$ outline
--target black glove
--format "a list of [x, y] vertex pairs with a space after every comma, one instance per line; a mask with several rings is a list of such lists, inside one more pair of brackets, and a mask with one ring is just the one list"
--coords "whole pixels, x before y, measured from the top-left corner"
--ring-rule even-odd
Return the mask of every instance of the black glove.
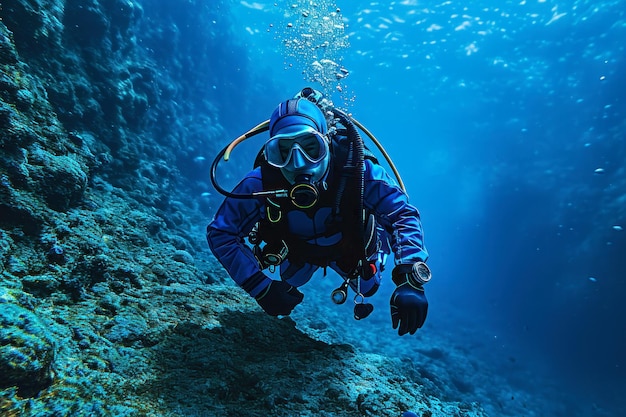
[[390, 300], [392, 324], [394, 329], [399, 328], [397, 333], [401, 336], [407, 333], [414, 334], [424, 323], [427, 317], [428, 303], [422, 286], [415, 287], [408, 283], [406, 283], [397, 287], [393, 293]]
[[289, 315], [295, 307], [297, 305], [303, 300], [304, 295], [296, 288], [283, 281], [272, 281], [265, 290], [262, 291], [256, 298], [257, 303], [261, 306], [266, 313], [272, 316], [285, 315]]

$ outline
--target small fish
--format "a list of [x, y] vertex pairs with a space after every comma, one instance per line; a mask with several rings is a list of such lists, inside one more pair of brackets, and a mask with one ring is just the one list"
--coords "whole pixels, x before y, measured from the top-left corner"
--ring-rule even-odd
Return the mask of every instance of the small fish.
[[594, 277], [589, 277], [589, 279], [588, 277], [589, 281], [593, 282], [597, 282], [597, 279]]
[[602, 168], [598, 168], [593, 172], [596, 174], [601, 175], [605, 173], [605, 170]]
[[612, 228], [614, 229], [612, 230], [621, 231], [623, 230], [622, 226], [618, 225], [614, 225]]

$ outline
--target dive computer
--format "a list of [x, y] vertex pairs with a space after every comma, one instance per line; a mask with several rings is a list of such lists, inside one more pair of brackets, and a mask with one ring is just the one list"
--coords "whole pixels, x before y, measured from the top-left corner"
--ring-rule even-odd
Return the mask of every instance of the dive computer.
[[419, 261], [412, 265], [399, 265], [399, 270], [392, 274], [392, 278], [394, 283], [399, 286], [408, 282], [411, 285], [415, 287], [420, 287], [431, 280], [431, 273], [430, 269], [425, 262]]

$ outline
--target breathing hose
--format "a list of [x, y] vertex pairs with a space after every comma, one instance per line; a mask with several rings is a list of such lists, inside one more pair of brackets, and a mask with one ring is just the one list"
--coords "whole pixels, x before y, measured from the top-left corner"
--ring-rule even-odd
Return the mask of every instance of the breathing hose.
[[[220, 152], [213, 161], [210, 172], [210, 176], [211, 182], [216, 190], [221, 194], [227, 197], [240, 199], [255, 198], [271, 196], [276, 196], [277, 191], [261, 192], [250, 194], [240, 194], [229, 192], [219, 185], [216, 178], [217, 166], [220, 160], [228, 161], [232, 151], [237, 145], [250, 138], [269, 129], [269, 119], [254, 127], [244, 134], [235, 139]], [[363, 141], [355, 127], [355, 125], [365, 133], [369, 137], [379, 150], [389, 165], [398, 181], [399, 186], [406, 194], [406, 188], [396, 167], [391, 158], [382, 145], [372, 133], [356, 119], [337, 109], [332, 109], [335, 116], [339, 118], [349, 131], [352, 129], [359, 137], [359, 141], [362, 145], [361, 149], [364, 153], [364, 146]], [[278, 190], [280, 196], [286, 190]], [[358, 153], [358, 146], [356, 150]]]
[[[333, 109], [333, 113], [347, 129], [347, 137], [350, 142], [350, 149], [347, 164], [350, 169], [350, 177], [357, 178], [357, 191], [358, 213], [359, 217], [357, 235], [361, 242], [355, 242], [364, 248], [361, 260], [364, 268], [367, 259], [364, 235], [366, 224], [364, 205], [364, 143], [355, 125], [347, 114], [337, 109]], [[343, 176], [340, 183], [337, 197], [335, 211], [339, 211], [339, 205], [346, 187], [347, 177]]]

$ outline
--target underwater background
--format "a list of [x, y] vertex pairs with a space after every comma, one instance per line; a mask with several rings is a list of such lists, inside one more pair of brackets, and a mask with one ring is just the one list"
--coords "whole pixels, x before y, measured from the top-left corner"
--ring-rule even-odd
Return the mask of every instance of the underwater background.
[[[625, 416], [622, 397], [626, 389], [626, 142], [626, 12], [621, 1], [442, 1], [341, 2], [315, 1], [14, 0], [0, 2], [0, 415], [396, 416], [409, 409], [421, 416]], [[374, 298], [375, 312], [365, 320], [354, 321], [351, 305], [335, 306], [329, 296], [339, 277], [320, 274], [302, 289], [305, 299], [290, 318], [271, 319], [233, 283], [209, 252], [203, 232], [222, 199], [209, 184], [209, 167], [216, 154], [233, 139], [268, 118], [275, 106], [307, 85], [321, 90], [375, 134], [393, 159], [422, 218], [433, 277], [425, 289], [431, 306], [426, 325], [413, 336], [398, 337], [391, 325], [387, 303], [393, 287], [389, 278]], [[220, 164], [219, 179], [230, 187], [249, 170], [263, 139], [258, 137], [238, 147], [229, 162]]]

